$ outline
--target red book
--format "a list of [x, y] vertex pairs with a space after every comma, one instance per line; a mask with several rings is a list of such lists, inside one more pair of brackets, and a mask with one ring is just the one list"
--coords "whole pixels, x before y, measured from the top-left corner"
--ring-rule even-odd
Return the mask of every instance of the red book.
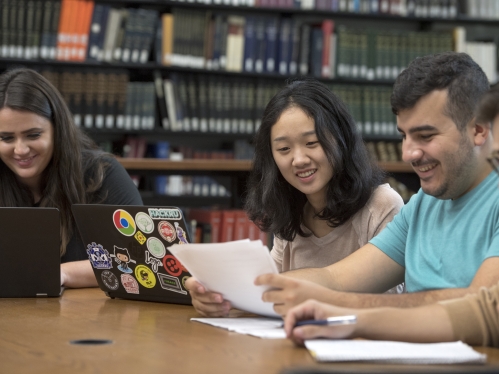
[[228, 242], [234, 240], [234, 233], [236, 214], [235, 210], [222, 210], [221, 215], [221, 233], [220, 242]]
[[217, 210], [199, 209], [191, 209], [189, 214], [189, 218], [195, 220], [200, 223], [207, 224], [211, 225], [211, 242], [214, 243], [220, 242], [221, 211]]
[[321, 76], [327, 78], [331, 77], [330, 58], [330, 53], [331, 39], [334, 29], [334, 20], [324, 20], [322, 23], [323, 40], [322, 59], [322, 63]]
[[245, 211], [243, 210], [236, 210], [235, 213], [234, 238], [233, 240], [240, 240], [248, 238], [248, 224], [249, 220]]

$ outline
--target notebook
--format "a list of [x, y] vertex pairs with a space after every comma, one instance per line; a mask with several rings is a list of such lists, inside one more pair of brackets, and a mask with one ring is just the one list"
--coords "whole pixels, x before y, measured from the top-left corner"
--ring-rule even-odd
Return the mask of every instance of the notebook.
[[9, 208], [0, 206], [0, 262], [2, 270], [0, 274], [0, 297], [59, 297], [62, 292], [60, 274], [60, 223], [59, 212], [56, 208], [24, 207]]
[[178, 260], [169, 252], [168, 247], [176, 243], [188, 243], [189, 239], [182, 211], [176, 207], [140, 206], [125, 206], [94, 204], [73, 204], [72, 210], [81, 237], [100, 288], [111, 298], [117, 298], [191, 305], [191, 299], [185, 287], [185, 280], [191, 276]]

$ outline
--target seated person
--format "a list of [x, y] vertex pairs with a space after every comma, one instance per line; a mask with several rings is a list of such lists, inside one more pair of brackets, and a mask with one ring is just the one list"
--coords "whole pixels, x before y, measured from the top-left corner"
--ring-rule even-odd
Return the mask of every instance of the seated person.
[[0, 175], [0, 207], [54, 207], [59, 210], [61, 218], [61, 284], [70, 287], [88, 287], [97, 285], [85, 248], [79, 237], [74, 218], [71, 211], [71, 205], [78, 203], [98, 203], [109, 204], [142, 205], [140, 194], [127, 173], [112, 155], [105, 153], [98, 149], [94, 142], [75, 126], [72, 115], [59, 92], [47, 79], [30, 69], [14, 69], [0, 75]]
[[[399, 76], [395, 82], [391, 102], [402, 138], [403, 159], [410, 163], [420, 179], [421, 189], [401, 210], [380, 234], [363, 247], [341, 261], [328, 267], [296, 270], [280, 275], [266, 274], [257, 278], [255, 284], [274, 287], [263, 295], [263, 300], [274, 303], [274, 309], [283, 316], [292, 307], [310, 298], [340, 306], [358, 308], [385, 306], [407, 307], [423, 305], [476, 293], [482, 287], [491, 287], [499, 281], [499, 202], [498, 179], [487, 160], [493, 146], [489, 123], [478, 121], [475, 114], [480, 98], [489, 88], [487, 77], [479, 67], [467, 54], [448, 52], [415, 59]], [[404, 280], [408, 293], [399, 295], [378, 295]]]
[[[352, 117], [343, 102], [323, 84], [313, 79], [293, 81], [276, 94], [267, 105], [255, 142], [255, 153], [254, 166], [249, 178], [249, 190], [245, 208], [249, 217], [264, 231], [273, 233], [275, 237], [271, 254], [280, 272], [301, 268], [326, 266], [342, 260], [377, 235], [403, 206], [402, 198], [387, 184], [383, 184], [384, 174], [371, 159]], [[211, 302], [211, 297], [219, 297], [205, 291], [192, 277], [185, 285], [190, 291], [194, 305], [200, 314], [211, 316], [226, 315], [230, 308], [229, 302]]]

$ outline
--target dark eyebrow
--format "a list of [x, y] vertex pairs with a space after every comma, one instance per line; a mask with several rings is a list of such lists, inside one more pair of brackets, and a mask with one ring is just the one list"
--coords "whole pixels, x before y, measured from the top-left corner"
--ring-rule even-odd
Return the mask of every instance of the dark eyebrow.
[[[301, 134], [303, 138], [304, 137], [309, 136], [311, 135], [315, 135], [316, 134], [315, 130], [310, 131], [306, 132], [305, 132]], [[288, 138], [284, 136], [282, 137], [278, 137], [272, 140], [275, 142], [282, 141], [287, 139]]]
[[[31, 128], [22, 132], [21, 133], [21, 134], [25, 134], [36, 131], [43, 131], [43, 129], [41, 128]], [[11, 132], [0, 132], [1, 137], [2, 136], [7, 136], [12, 135], [15, 133]]]
[[[423, 125], [421, 126], [414, 127], [410, 129], [409, 128], [409, 133], [411, 134], [424, 131], [433, 131], [437, 129], [433, 126], [429, 125]], [[397, 126], [397, 130], [402, 133], [405, 132]]]

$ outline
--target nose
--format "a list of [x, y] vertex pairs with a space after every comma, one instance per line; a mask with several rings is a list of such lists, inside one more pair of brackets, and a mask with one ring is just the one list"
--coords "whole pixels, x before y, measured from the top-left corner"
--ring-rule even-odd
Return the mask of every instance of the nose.
[[308, 164], [310, 161], [310, 159], [305, 151], [300, 148], [296, 148], [293, 154], [293, 163], [292, 161], [293, 166], [297, 167], [301, 167]]
[[407, 138], [403, 140], [402, 145], [402, 158], [404, 162], [411, 163], [419, 161], [422, 157], [423, 156], [423, 152], [416, 142], [414, 142]]
[[16, 141], [14, 149], [14, 153], [17, 155], [27, 155], [25, 154], [29, 153], [29, 146], [21, 139], [20, 139]]

